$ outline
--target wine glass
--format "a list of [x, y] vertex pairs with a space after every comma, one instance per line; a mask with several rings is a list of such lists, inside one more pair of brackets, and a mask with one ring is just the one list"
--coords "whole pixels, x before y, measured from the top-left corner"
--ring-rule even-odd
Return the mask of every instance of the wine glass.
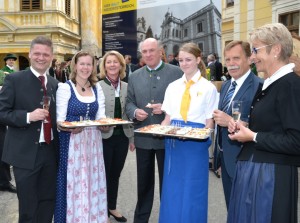
[[243, 105], [242, 101], [241, 101], [236, 100], [232, 101], [232, 116], [235, 122], [239, 121], [241, 116], [242, 108], [242, 103]]
[[234, 100], [233, 102], [232, 100], [232, 116], [234, 120], [235, 122], [236, 120], [236, 122], [240, 120], [242, 108], [242, 101], [238, 101]]
[[[43, 101], [43, 109], [47, 110], [48, 112], [50, 107], [51, 97], [49, 96], [43, 96], [42, 103]], [[49, 122], [47, 119], [47, 118], [42, 122], [46, 123], [50, 123]]]

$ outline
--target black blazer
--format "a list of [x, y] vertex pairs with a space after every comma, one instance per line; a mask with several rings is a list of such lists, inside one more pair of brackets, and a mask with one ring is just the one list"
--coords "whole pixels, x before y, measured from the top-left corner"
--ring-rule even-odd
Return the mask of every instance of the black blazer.
[[258, 143], [252, 142], [245, 143], [241, 152], [238, 157], [239, 160], [247, 160], [252, 159], [253, 162], [274, 163], [276, 164], [300, 166], [300, 119], [299, 115], [300, 107], [300, 77], [293, 73], [289, 73], [274, 82], [266, 89], [257, 94], [253, 101], [250, 114], [249, 127], [253, 132], [258, 132], [256, 139]]
[[222, 63], [220, 63], [220, 62], [216, 60], [214, 64], [215, 64], [216, 70], [216, 79], [214, 80], [219, 81], [221, 81], [221, 78], [223, 74], [221, 73], [223, 73], [222, 70]]
[[[11, 74], [6, 76], [3, 87], [0, 92], [0, 122], [1, 122], [8, 126], [5, 139], [2, 160], [7, 163], [20, 168], [33, 169], [39, 145], [39, 140], [41, 128], [41, 121], [33, 122], [28, 125], [26, 121], [27, 113], [33, 111], [38, 108], [42, 108], [42, 104], [41, 104], [43, 93], [40, 80], [29, 69]], [[58, 147], [58, 137], [56, 125], [56, 90], [59, 82], [47, 74], [48, 83], [47, 81], [47, 95], [52, 97], [49, 111], [51, 116], [53, 136], [54, 136], [54, 143], [57, 149]]]

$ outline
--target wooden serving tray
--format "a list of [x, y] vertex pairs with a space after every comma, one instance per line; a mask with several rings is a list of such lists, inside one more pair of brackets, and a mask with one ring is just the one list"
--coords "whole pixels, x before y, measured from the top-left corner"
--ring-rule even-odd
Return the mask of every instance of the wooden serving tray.
[[154, 124], [152, 125], [145, 126], [143, 127], [135, 130], [136, 133], [148, 134], [166, 136], [182, 138], [196, 139], [201, 140], [206, 139], [210, 137], [213, 131], [212, 129], [200, 128], [185, 127], [171, 126], [163, 126], [158, 124]]
[[110, 126], [121, 125], [132, 124], [133, 122], [126, 120], [119, 119], [115, 118], [116, 119], [110, 118], [102, 118], [104, 119], [95, 120], [91, 120], [77, 121], [71, 122], [65, 121], [60, 123], [61, 126], [67, 128], [85, 127], [98, 126]]

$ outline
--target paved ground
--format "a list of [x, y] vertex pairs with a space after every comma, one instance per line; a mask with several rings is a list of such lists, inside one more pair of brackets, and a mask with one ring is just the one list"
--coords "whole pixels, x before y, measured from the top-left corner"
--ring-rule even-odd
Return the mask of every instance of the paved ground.
[[[129, 152], [125, 166], [122, 175], [120, 183], [119, 197], [118, 202], [118, 208], [122, 213], [128, 219], [128, 223], [133, 223], [133, 215], [135, 207], [136, 201], [136, 170], [135, 153]], [[210, 172], [209, 189], [209, 202], [208, 223], [226, 223], [226, 214], [227, 216], [225, 205], [221, 180], [216, 177], [212, 172]], [[16, 195], [11, 193], [5, 192], [0, 192], [0, 223], [17, 223], [18, 217], [17, 208], [17, 199]], [[159, 205], [158, 186], [158, 182], [157, 180], [155, 194], [156, 194], [151, 217], [149, 223], [156, 223], [158, 218]], [[111, 216], [111, 223], [115, 223], [114, 219]]]

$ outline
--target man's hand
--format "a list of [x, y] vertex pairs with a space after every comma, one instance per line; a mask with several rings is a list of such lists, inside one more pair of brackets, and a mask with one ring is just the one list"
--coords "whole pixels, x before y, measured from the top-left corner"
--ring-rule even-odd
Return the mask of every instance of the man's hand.
[[233, 118], [230, 116], [226, 113], [220, 110], [215, 110], [213, 113], [213, 118], [216, 124], [217, 124], [222, 127], [228, 127], [228, 125], [229, 121]]
[[34, 122], [38, 121], [45, 120], [48, 115], [49, 115], [49, 111], [48, 111], [44, 109], [39, 108], [37, 109], [33, 110], [35, 111], [30, 112], [29, 116], [29, 120], [30, 122]]
[[148, 113], [146, 112], [142, 109], [136, 109], [135, 116], [135, 117], [138, 121], [142, 121], [146, 119], [148, 117]]
[[161, 109], [162, 105], [161, 103], [156, 103], [158, 104], [151, 104], [150, 108], [154, 109], [153, 110], [152, 113], [155, 114], [162, 114], [163, 113]]

